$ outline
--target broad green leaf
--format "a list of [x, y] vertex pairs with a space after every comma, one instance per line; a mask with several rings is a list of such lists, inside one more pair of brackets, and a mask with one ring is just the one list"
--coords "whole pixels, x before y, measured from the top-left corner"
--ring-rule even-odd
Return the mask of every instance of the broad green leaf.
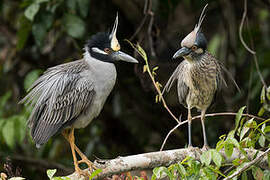
[[5, 120], [7, 121], [4, 125], [3, 130], [2, 128], [3, 137], [6, 143], [9, 147], [10, 148], [12, 149], [14, 147], [15, 143], [15, 133], [14, 120], [10, 119]]
[[65, 0], [66, 4], [68, 8], [68, 9], [72, 11], [72, 13], [75, 13], [76, 9], [76, 4], [77, 0]]
[[214, 163], [219, 167], [221, 166], [222, 160], [222, 156], [219, 154], [221, 153], [219, 153], [215, 150], [210, 151], [212, 152], [212, 158]]
[[83, 20], [77, 16], [72, 14], [65, 14], [63, 22], [64, 22], [65, 29], [69, 35], [75, 38], [82, 38], [84, 34], [86, 29], [85, 24]]
[[16, 139], [20, 144], [24, 142], [23, 141], [26, 135], [26, 123], [27, 125], [26, 120], [26, 118], [22, 115], [18, 115], [14, 117], [17, 117], [13, 120], [15, 120], [15, 133]]
[[91, 172], [91, 177], [90, 175], [89, 180], [91, 180], [100, 173], [103, 171], [100, 169], [95, 170], [92, 174]]
[[224, 146], [224, 140], [223, 139], [219, 141], [218, 142], [216, 145], [216, 150], [219, 152]]
[[205, 153], [204, 151], [200, 157], [201, 162], [207, 166], [209, 166], [211, 162], [212, 158], [212, 156], [211, 151], [205, 151]]
[[47, 32], [46, 31], [46, 26], [45, 28], [44, 24], [40, 23], [37, 23], [32, 26], [32, 31], [36, 44], [40, 47], [41, 47], [45, 38]]
[[258, 167], [254, 166], [252, 166], [252, 173], [253, 177], [257, 180], [262, 180], [264, 175], [263, 171]]
[[248, 124], [252, 123], [254, 120], [254, 118], [253, 118], [249, 120], [244, 124], [244, 125], [240, 133], [240, 140], [244, 139], [243, 138], [250, 128], [249, 129]]
[[26, 76], [24, 80], [24, 86], [25, 90], [28, 90], [34, 82], [36, 79], [37, 81], [37, 79], [41, 73], [41, 70], [35, 69], [37, 70], [30, 71]]
[[35, 16], [39, 10], [40, 6], [40, 4], [38, 3], [34, 3], [29, 6], [27, 8], [24, 13], [25, 16], [31, 21], [33, 21]]
[[264, 133], [266, 133], [270, 132], [270, 126], [266, 126], [264, 130]]
[[47, 172], [47, 176], [50, 178], [48, 179], [52, 179], [57, 170], [55, 169], [48, 169]]
[[246, 107], [247, 106], [243, 106], [243, 107], [239, 109], [238, 113], [236, 114], [235, 121], [235, 131], [238, 129], [239, 123], [242, 116], [243, 112]]
[[21, 177], [13, 177], [11, 178], [7, 179], [9, 180], [25, 180], [25, 178]]
[[18, 30], [16, 35], [18, 40], [16, 47], [17, 50], [21, 50], [24, 46], [27, 41], [29, 34], [31, 30], [31, 23], [27, 18], [26, 20], [25, 16], [22, 16], [19, 21], [20, 25], [18, 26], [20, 27], [19, 30]]
[[8, 100], [11, 96], [12, 94], [10, 90], [8, 91], [4, 94], [5, 95], [0, 96], [0, 118], [1, 116], [1, 112], [6, 104]]
[[37, 23], [42, 23], [46, 30], [48, 30], [52, 25], [54, 18], [53, 14], [51, 12], [45, 11], [47, 12], [42, 12], [40, 16], [38, 18], [37, 16], [37, 21], [40, 21]]
[[270, 171], [268, 170], [264, 170], [263, 174], [264, 172], [263, 180], [269, 180], [270, 178]]
[[219, 47], [222, 40], [222, 37], [218, 34], [217, 34], [209, 41], [208, 46], [209, 53], [210, 51], [213, 55], [217, 55], [218, 52], [217, 51]]
[[84, 19], [88, 14], [89, 9], [90, 5], [89, 7], [90, 3], [90, 0], [77, 0], [78, 5], [80, 14]]
[[232, 153], [233, 153], [234, 145], [230, 143], [226, 142], [225, 143], [224, 147], [226, 156], [231, 157]]
[[240, 148], [240, 145], [238, 141], [233, 137], [231, 138], [229, 138], [225, 141], [228, 143], [230, 143], [234, 145], [235, 147]]
[[167, 177], [165, 176], [169, 176], [170, 178], [171, 175], [167, 168], [162, 166], [163, 167], [158, 167], [154, 168], [153, 173], [157, 179], [161, 179]]
[[183, 176], [186, 176], [186, 172], [187, 174], [185, 167], [180, 163], [178, 163], [176, 167], [177, 167], [178, 173]]
[[245, 171], [244, 171], [241, 176], [241, 180], [248, 180], [247, 172]]
[[216, 175], [215, 174], [210, 168], [206, 167], [204, 168], [203, 169], [204, 173], [205, 172], [207, 179], [208, 180], [216, 180]]

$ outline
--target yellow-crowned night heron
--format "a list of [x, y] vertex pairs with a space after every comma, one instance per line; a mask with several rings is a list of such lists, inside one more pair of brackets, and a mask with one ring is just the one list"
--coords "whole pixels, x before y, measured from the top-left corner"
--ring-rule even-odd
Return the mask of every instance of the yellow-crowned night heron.
[[[118, 22], [118, 16], [117, 16], [111, 33], [98, 33], [92, 36], [85, 46], [85, 52], [83, 58], [79, 60], [49, 68], [42, 76], [37, 79], [31, 87], [27, 96], [19, 102], [33, 105], [34, 107], [28, 122], [31, 131], [31, 135], [37, 147], [47, 142], [50, 137], [59, 132], [65, 129], [63, 134], [70, 144], [73, 156], [76, 173], [83, 174], [82, 170], [79, 168], [76, 156], [76, 152], [80, 155], [82, 159], [79, 163], [84, 161], [91, 169], [92, 164], [82, 152], [77, 147], [74, 142], [74, 128], [85, 128], [93, 119], [99, 115], [107, 98], [115, 84], [117, 74], [114, 63], [118, 61], [124, 61], [134, 63], [139, 63], [136, 59], [120, 51], [120, 46], [116, 37]], [[70, 130], [67, 133], [66, 129]]]
[[184, 105], [188, 110], [188, 146], [192, 148], [191, 137], [191, 110], [194, 106], [201, 111], [201, 121], [203, 133], [204, 143], [204, 148], [208, 148], [207, 139], [206, 135], [204, 122], [205, 118], [205, 113], [207, 109], [210, 105], [214, 97], [217, 90], [221, 85], [222, 82], [225, 82], [223, 78], [222, 73], [221, 67], [219, 63], [214, 56], [213, 56], [206, 50], [207, 44], [206, 38], [200, 29], [202, 23], [205, 16], [204, 12], [207, 6], [206, 4], [202, 12], [198, 23], [195, 27], [193, 31], [184, 38], [181, 43], [181, 48], [174, 54], [173, 59], [175, 59], [179, 57], [183, 57], [185, 59], [178, 66], [168, 81], [165, 87], [164, 86], [164, 91], [169, 91], [175, 80], [178, 80], [177, 86], [178, 92], [178, 96], [180, 103]]

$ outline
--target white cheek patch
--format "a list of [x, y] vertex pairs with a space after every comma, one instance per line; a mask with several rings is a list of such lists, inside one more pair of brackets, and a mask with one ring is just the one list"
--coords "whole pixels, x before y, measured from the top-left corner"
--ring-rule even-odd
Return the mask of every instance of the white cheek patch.
[[106, 52], [96, 47], [95, 47], [91, 49], [93, 50], [93, 51], [100, 54], [108, 55]]
[[195, 50], [195, 53], [199, 54], [203, 53], [203, 49], [201, 48], [197, 48], [199, 49]]

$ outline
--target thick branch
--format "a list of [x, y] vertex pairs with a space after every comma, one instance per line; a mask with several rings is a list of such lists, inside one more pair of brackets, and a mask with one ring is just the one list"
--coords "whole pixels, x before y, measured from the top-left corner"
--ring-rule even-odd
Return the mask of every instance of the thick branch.
[[[200, 156], [203, 151], [197, 147], [192, 150], [188, 149], [180, 149], [164, 151], [147, 153], [123, 157], [119, 157], [115, 159], [109, 160], [99, 160], [94, 162], [95, 166], [102, 169], [102, 171], [97, 179], [101, 179], [105, 177], [111, 176], [111, 175], [134, 170], [150, 169], [161, 166], [168, 166], [175, 163], [179, 162], [183, 160], [188, 156], [192, 157], [197, 160], [200, 160]], [[224, 163], [231, 163], [234, 159], [239, 158], [244, 158], [244, 156], [235, 148], [231, 157], [227, 158], [224, 151], [221, 151], [222, 156], [224, 157], [225, 161]], [[265, 169], [269, 169], [267, 161], [267, 156], [266, 153], [258, 164], [261, 168]], [[254, 149], [245, 149], [249, 158], [249, 159], [253, 159], [258, 150]], [[75, 180], [79, 177], [74, 173], [68, 176], [68, 177]], [[257, 155], [258, 156], [265, 152], [260, 151]], [[88, 169], [83, 170], [88, 172]]]

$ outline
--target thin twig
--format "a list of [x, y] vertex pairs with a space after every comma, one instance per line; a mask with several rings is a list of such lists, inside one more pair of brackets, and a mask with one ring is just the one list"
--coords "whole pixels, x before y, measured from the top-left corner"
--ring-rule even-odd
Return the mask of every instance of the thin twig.
[[[265, 88], [267, 88], [267, 85], [265, 81], [259, 68], [258, 59], [256, 54], [253, 54], [253, 58], [255, 63], [256, 69], [260, 78], [261, 81]], [[254, 48], [254, 42], [252, 37], [251, 34], [249, 26], [248, 19], [247, 20], [247, 24], [249, 32], [251, 46], [253, 50]]]
[[241, 22], [239, 28], [239, 37], [241, 42], [246, 49], [252, 54], [256, 54], [256, 52], [250, 49], [245, 42], [242, 35], [242, 31], [244, 22], [246, 17], [247, 11], [247, 0], [244, 0], [244, 10]]
[[[169, 136], [179, 127], [184, 124], [188, 122], [188, 120], [186, 120], [182, 122], [177, 124], [173, 129], [171, 129], [165, 138], [160, 149], [160, 151], [162, 151], [164, 147]], [[218, 113], [206, 114], [205, 117], [222, 116], [233, 116], [237, 115], [237, 113], [229, 112], [221, 112], [223, 113]], [[266, 119], [249, 114], [242, 114], [242, 116], [244, 116], [260, 120], [264, 121]], [[199, 116], [192, 117], [191, 121], [192, 120], [199, 119], [201, 118], [201, 115], [197, 115]]]
[[231, 179], [236, 176], [240, 175], [241, 173], [245, 171], [253, 165], [260, 161], [270, 150], [270, 148], [268, 148], [265, 152], [260, 155], [253, 160], [247, 163], [240, 169], [235, 172], [231, 175], [223, 179], [223, 180], [227, 180]]
[[150, 15], [150, 21], [148, 27], [148, 31], [147, 31], [148, 33], [149, 43], [151, 55], [152, 57], [156, 57], [156, 54], [153, 46], [152, 31], [153, 24], [154, 20], [154, 12], [152, 10], [152, 0], [149, 0], [148, 14]]
[[147, 8], [148, 10], [148, 0], [145, 0], [144, 9], [144, 15], [145, 15], [143, 19], [138, 27], [134, 33], [129, 39], [131, 41], [135, 38], [138, 33], [139, 33], [146, 21], [147, 17], [149, 14], [146, 12], [148, 12]]

